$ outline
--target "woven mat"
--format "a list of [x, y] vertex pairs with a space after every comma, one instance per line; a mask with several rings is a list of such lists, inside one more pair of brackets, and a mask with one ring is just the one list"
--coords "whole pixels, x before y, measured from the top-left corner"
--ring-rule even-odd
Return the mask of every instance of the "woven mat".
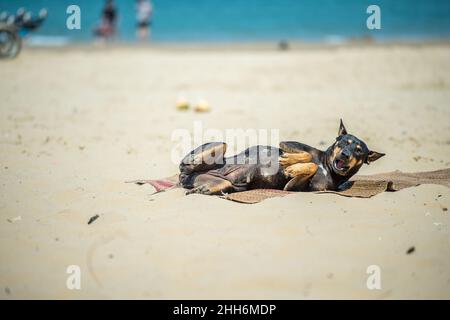
[[[369, 198], [385, 191], [397, 191], [406, 188], [420, 185], [421, 184], [436, 184], [445, 186], [450, 188], [450, 168], [434, 171], [410, 173], [405, 173], [398, 171], [372, 175], [360, 175], [354, 177], [344, 185], [344, 190], [340, 191], [324, 191], [316, 193], [332, 193], [343, 196], [352, 197]], [[295, 192], [270, 189], [256, 189], [247, 191], [228, 194], [220, 197], [225, 199], [242, 203], [254, 204], [269, 198], [286, 196]], [[156, 180], [137, 180], [128, 182], [140, 184], [150, 184], [155, 187], [157, 192], [163, 191], [171, 188], [178, 187], [178, 175], [167, 178]]]
[[423, 184], [436, 184], [445, 186], [450, 188], [450, 168], [434, 171], [410, 173], [404, 173], [398, 170], [391, 172], [372, 175], [363, 175], [355, 176], [352, 180], [347, 183], [345, 190], [338, 192], [333, 192], [343, 196], [368, 198], [385, 191], [395, 191]]
[[258, 203], [266, 199], [277, 197], [282, 197], [296, 192], [292, 192], [274, 189], [255, 189], [253, 190], [231, 193], [220, 197], [225, 199], [237, 202], [251, 204]]

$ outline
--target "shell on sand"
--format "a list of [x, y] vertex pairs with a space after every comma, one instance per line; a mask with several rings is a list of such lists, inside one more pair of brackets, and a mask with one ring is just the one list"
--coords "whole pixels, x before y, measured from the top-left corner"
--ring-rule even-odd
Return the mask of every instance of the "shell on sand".
[[211, 110], [210, 106], [208, 102], [204, 100], [200, 100], [195, 106], [194, 110], [197, 112], [209, 112]]
[[176, 105], [176, 109], [179, 110], [188, 110], [190, 106], [188, 100], [183, 97], [182, 97], [178, 99], [177, 98]]

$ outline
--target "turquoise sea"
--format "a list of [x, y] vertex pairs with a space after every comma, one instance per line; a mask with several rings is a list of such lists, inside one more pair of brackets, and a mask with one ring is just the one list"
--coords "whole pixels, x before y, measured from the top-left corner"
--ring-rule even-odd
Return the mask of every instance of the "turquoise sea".
[[[450, 0], [442, 0], [280, 0], [153, 0], [154, 11], [152, 33], [152, 40], [156, 42], [228, 42], [296, 40], [315, 42], [337, 42], [352, 38], [371, 37], [376, 40], [408, 40], [441, 39], [450, 37]], [[92, 30], [99, 19], [103, 1], [99, 0], [0, 0], [0, 11], [14, 12], [22, 6], [31, 11], [36, 11], [42, 7], [47, 7], [49, 14], [47, 21], [35, 34], [35, 39], [56, 39], [69, 42], [89, 41], [93, 39]], [[119, 41], [135, 41], [135, 23], [134, 0], [116, 0], [119, 16]], [[66, 7], [71, 4], [77, 4], [81, 9], [81, 30], [67, 30], [66, 25]], [[367, 6], [375, 4], [381, 8], [381, 30], [370, 30], [366, 28]]]

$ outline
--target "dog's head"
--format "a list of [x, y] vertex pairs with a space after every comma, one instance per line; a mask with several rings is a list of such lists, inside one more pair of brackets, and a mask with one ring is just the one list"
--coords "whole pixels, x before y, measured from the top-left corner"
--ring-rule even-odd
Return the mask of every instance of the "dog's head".
[[340, 176], [349, 177], [353, 176], [360, 168], [364, 163], [368, 164], [379, 159], [386, 154], [370, 150], [364, 142], [356, 137], [348, 133], [341, 119], [338, 135], [335, 142], [327, 151], [327, 160], [329, 165], [333, 172]]

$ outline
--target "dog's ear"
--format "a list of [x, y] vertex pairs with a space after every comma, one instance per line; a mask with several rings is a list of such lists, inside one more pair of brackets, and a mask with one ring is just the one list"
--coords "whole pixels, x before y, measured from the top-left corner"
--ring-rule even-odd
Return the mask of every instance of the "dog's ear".
[[369, 151], [368, 155], [365, 162], [366, 164], [370, 164], [372, 162], [377, 160], [385, 155], [384, 153], [380, 153], [375, 151]]
[[342, 119], [340, 119], [340, 125], [338, 133], [338, 136], [345, 135], [347, 134], [347, 131], [343, 123]]

